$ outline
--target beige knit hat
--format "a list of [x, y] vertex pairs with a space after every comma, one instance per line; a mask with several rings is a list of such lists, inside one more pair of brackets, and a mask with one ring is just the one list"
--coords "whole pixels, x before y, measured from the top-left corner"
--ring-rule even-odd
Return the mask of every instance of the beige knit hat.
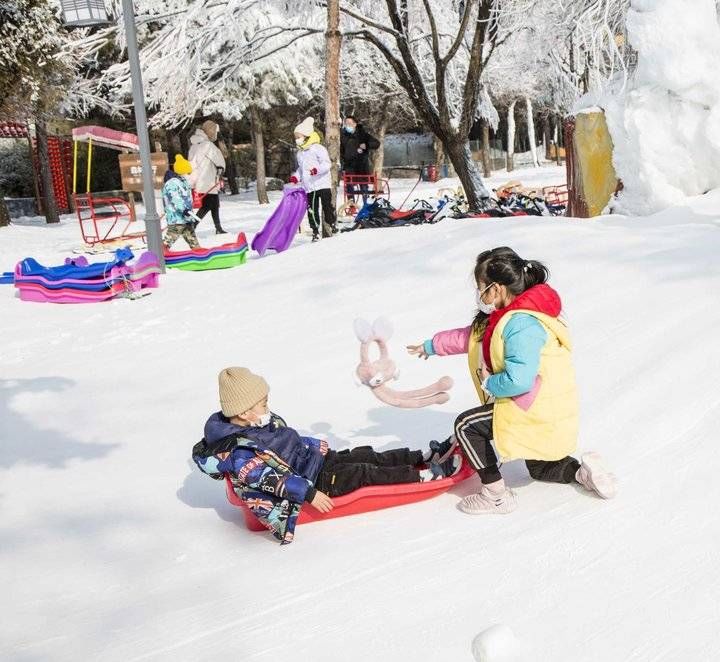
[[212, 142], [216, 140], [219, 127], [217, 123], [211, 120], [207, 120], [200, 126], [203, 131]]
[[221, 371], [218, 376], [219, 388], [219, 396], [223, 415], [230, 417], [242, 414], [250, 409], [268, 395], [269, 387], [265, 379], [252, 373], [249, 369], [242, 367], [230, 367]]

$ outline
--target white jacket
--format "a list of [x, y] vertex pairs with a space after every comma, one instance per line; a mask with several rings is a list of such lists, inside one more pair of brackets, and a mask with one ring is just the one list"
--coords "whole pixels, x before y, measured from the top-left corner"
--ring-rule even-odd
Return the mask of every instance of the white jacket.
[[[298, 168], [294, 174], [303, 187], [308, 192], [331, 188], [331, 163], [327, 149], [321, 144], [315, 143], [304, 149], [299, 149], [297, 153], [297, 158]], [[310, 172], [314, 167], [317, 171], [317, 174], [311, 176]]]
[[190, 139], [191, 146], [189, 150], [188, 159], [191, 163], [193, 171], [190, 177], [191, 186], [199, 193], [206, 193], [213, 189], [212, 193], [218, 193], [220, 187], [215, 185], [221, 180], [217, 170], [219, 168], [225, 169], [225, 160], [219, 148], [212, 143], [202, 129], [198, 128]]

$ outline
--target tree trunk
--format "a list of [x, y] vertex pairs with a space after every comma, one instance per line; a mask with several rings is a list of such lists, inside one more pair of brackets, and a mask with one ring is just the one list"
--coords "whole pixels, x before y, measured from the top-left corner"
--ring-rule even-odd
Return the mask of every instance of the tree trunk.
[[42, 198], [46, 221], [48, 223], [59, 223], [59, 216], [55, 197], [51, 170], [48, 153], [48, 138], [45, 120], [39, 115], [35, 120], [36, 136], [37, 140], [38, 158], [42, 182], [43, 194]]
[[238, 194], [239, 190], [237, 182], [237, 174], [233, 152], [232, 135], [232, 131], [229, 125], [222, 126], [220, 135], [223, 137], [218, 140], [218, 146], [224, 156], [226, 164], [226, 169], [225, 173], [228, 179], [229, 188], [232, 195]]
[[337, 208], [338, 165], [340, 158], [340, 117], [339, 94], [339, 77], [341, 38], [341, 34], [339, 30], [339, 0], [327, 0], [327, 25], [325, 51], [325, 133], [327, 146], [331, 163], [331, 175], [332, 179], [331, 198], [333, 208]]
[[490, 155], [489, 124], [484, 119], [482, 122], [482, 152], [483, 174], [485, 178], [491, 177], [492, 173]]
[[532, 102], [530, 98], [526, 96], [527, 116], [528, 140], [532, 156], [532, 160], [534, 167], [539, 167], [539, 162], [537, 152], [536, 136]]
[[187, 153], [183, 154], [183, 150], [181, 142], [180, 137], [176, 132], [172, 131], [168, 131], [167, 134], [168, 147], [170, 163], [172, 163], [174, 159], [174, 155], [179, 153], [187, 158]]
[[434, 154], [435, 164], [440, 165], [444, 163], [446, 159], [446, 155], [444, 146], [441, 140], [434, 135], [433, 142], [433, 148]]
[[562, 134], [562, 128], [559, 120], [556, 116], [554, 123], [554, 133], [555, 155], [556, 164], [559, 165], [561, 164], [560, 150], [561, 146]]
[[551, 134], [550, 119], [549, 114], [545, 114], [542, 121], [543, 135], [543, 152], [545, 155], [545, 160], [551, 160], [552, 156], [550, 152], [550, 146], [552, 142]]
[[507, 116], [507, 147], [506, 168], [508, 172], [514, 171], [514, 160], [516, 135], [515, 112], [516, 100], [513, 100], [508, 107]]
[[269, 200], [266, 187], [266, 172], [264, 146], [264, 139], [262, 121], [257, 108], [253, 105], [250, 110], [252, 137], [253, 144], [255, 148], [256, 164], [256, 186], [258, 202], [261, 204], [269, 204]]
[[9, 211], [8, 210], [3, 197], [0, 193], [0, 227], [4, 227], [9, 225], [10, 223]]
[[379, 146], [377, 150], [375, 150], [373, 157], [372, 169], [374, 173], [377, 173], [378, 177], [382, 178], [384, 161], [384, 140], [387, 128], [387, 120], [383, 118], [383, 119], [379, 125], [375, 136], [379, 142]]
[[385, 160], [385, 133], [387, 132], [388, 120], [388, 113], [389, 101], [384, 101], [382, 109], [380, 113], [380, 119], [375, 136], [380, 144], [373, 155], [372, 164], [372, 171], [377, 174], [378, 177], [382, 177], [382, 171]]
[[469, 141], [456, 136], [443, 141], [446, 152], [463, 187], [470, 209], [479, 209], [483, 198], [489, 197], [489, 193], [484, 185], [476, 164], [472, 157]]

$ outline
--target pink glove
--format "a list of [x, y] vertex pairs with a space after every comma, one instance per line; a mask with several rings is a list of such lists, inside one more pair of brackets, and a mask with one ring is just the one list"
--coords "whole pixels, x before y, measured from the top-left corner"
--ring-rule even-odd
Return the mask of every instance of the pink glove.
[[317, 175], [318, 171], [316, 167], [315, 169], [314, 166], [310, 171], [310, 175], [313, 176]]
[[297, 184], [298, 182], [298, 180], [296, 176], [292, 175], [289, 180], [289, 183], [293, 184]]

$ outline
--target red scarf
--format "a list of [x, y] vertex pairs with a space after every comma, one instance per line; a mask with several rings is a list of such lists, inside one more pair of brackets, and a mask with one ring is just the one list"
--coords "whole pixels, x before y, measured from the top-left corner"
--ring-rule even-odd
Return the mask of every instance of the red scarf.
[[515, 298], [509, 305], [490, 314], [482, 340], [483, 357], [488, 368], [492, 372], [492, 365], [490, 355], [490, 345], [493, 331], [504, 315], [514, 310], [522, 309], [540, 312], [552, 317], [558, 317], [561, 312], [561, 301], [557, 292], [547, 284], [540, 284], [530, 288]]

